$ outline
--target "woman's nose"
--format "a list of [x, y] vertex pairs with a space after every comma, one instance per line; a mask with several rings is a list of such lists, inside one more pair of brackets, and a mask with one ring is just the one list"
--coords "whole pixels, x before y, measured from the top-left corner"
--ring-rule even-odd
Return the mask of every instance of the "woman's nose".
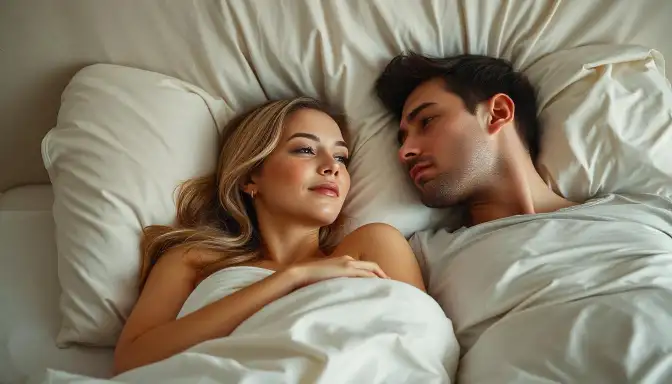
[[328, 161], [322, 164], [319, 169], [319, 173], [324, 176], [329, 175], [337, 176], [339, 173], [340, 168], [340, 164], [339, 162], [332, 159], [331, 161]]

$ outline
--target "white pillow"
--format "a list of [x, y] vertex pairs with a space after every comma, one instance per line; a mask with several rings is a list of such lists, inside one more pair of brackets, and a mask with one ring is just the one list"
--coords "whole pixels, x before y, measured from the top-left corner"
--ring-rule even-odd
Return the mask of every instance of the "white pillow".
[[672, 197], [672, 90], [666, 77], [664, 60], [659, 52], [638, 46], [594, 45], [561, 51], [548, 55], [526, 69], [526, 73], [539, 89], [540, 115], [544, 132], [541, 144], [542, 150], [538, 160], [539, 170], [549, 185], [564, 196], [579, 201], [601, 194], [614, 192], [653, 193]]
[[217, 154], [218, 136], [217, 113], [227, 114], [223, 102], [215, 100], [200, 89], [175, 79], [155, 73], [118, 66], [99, 64], [82, 69], [72, 80], [63, 93], [57, 124], [45, 137], [42, 144], [43, 159], [53, 185], [55, 199], [53, 208], [59, 261], [58, 266], [59, 279], [63, 290], [60, 304], [63, 320], [57, 342], [62, 346], [72, 342], [96, 345], [113, 345], [137, 296], [137, 277], [140, 264], [139, 251], [140, 230], [143, 226], [155, 223], [171, 223], [175, 213], [173, 193], [178, 183], [194, 175], [199, 175], [214, 169]]

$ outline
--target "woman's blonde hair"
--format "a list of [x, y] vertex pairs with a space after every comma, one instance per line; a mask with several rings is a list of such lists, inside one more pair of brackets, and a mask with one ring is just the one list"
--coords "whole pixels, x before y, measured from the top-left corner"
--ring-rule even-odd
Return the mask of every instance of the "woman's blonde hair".
[[[140, 283], [141, 289], [152, 267], [162, 255], [172, 248], [179, 247], [197, 248], [216, 252], [222, 256], [217, 262], [203, 266], [202, 272], [206, 275], [221, 268], [261, 260], [261, 238], [252, 199], [241, 189], [252, 173], [258, 169], [279, 143], [287, 117], [297, 110], [312, 109], [326, 113], [337, 123], [344, 138], [347, 133], [346, 118], [317, 100], [305, 96], [293, 99], [273, 101], [264, 104], [231, 120], [224, 129], [216, 173], [191, 179], [180, 185], [176, 204], [177, 212], [174, 226], [151, 225], [144, 228], [141, 245], [142, 261]], [[320, 248], [327, 253], [336, 246], [339, 239], [342, 216], [332, 224], [321, 228], [319, 234]]]

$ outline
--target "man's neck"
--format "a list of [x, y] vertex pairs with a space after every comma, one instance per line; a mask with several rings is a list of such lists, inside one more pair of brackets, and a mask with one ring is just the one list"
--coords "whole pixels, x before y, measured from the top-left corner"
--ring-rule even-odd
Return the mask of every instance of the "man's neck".
[[522, 159], [513, 164], [505, 164], [500, 171], [488, 185], [476, 192], [468, 202], [469, 219], [470, 225], [474, 225], [510, 216], [519, 215], [551, 212], [577, 204], [563, 198], [555, 193], [550, 187], [546, 185], [541, 177], [537, 172], [530, 160]]

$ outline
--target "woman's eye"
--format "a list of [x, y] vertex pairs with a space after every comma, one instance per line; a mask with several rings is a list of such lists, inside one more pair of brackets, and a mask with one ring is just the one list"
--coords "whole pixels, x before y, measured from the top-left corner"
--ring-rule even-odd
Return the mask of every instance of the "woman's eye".
[[308, 154], [314, 155], [315, 153], [315, 151], [310, 147], [305, 147], [295, 150], [295, 153]]
[[340, 162], [347, 166], [349, 162], [349, 158], [346, 156], [336, 156], [335, 159]]

